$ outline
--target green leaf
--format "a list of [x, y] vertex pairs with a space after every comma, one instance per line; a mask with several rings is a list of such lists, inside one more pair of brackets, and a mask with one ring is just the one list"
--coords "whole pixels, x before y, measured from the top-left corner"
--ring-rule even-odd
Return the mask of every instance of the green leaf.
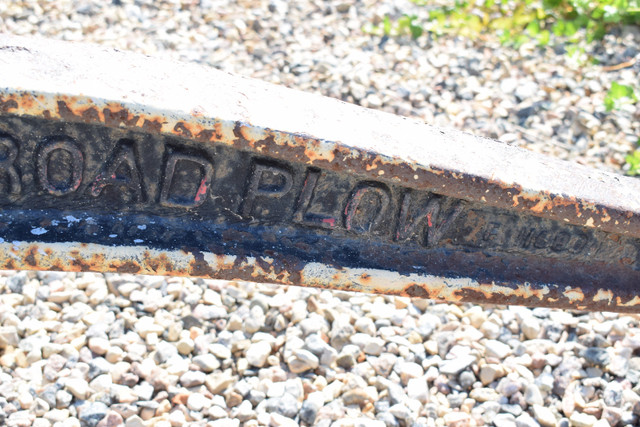
[[630, 99], [637, 100], [632, 86], [624, 85], [618, 83], [614, 81], [609, 92], [614, 99], [619, 99], [625, 97], [632, 98]]
[[561, 36], [564, 34], [565, 28], [565, 22], [563, 21], [559, 21], [555, 23], [552, 28], [553, 33], [557, 36]]
[[600, 6], [598, 6], [592, 10], [591, 14], [591, 18], [594, 20], [598, 20], [602, 18], [603, 17], [605, 12], [603, 7], [599, 5]]
[[534, 37], [538, 35], [540, 32], [540, 26], [538, 21], [534, 20], [527, 25], [526, 29], [530, 35]]
[[383, 29], [384, 35], [385, 35], [389, 36], [391, 33], [391, 23], [390, 19], [388, 15], [385, 15], [384, 19], [383, 20]]
[[570, 37], [574, 35], [577, 31], [577, 29], [576, 25], [574, 21], [566, 21], [565, 24], [564, 31], [564, 35], [568, 37]]
[[545, 46], [549, 44], [550, 37], [550, 33], [548, 30], [544, 30], [539, 34], [538, 39], [538, 41], [540, 45]]
[[612, 111], [614, 108], [615, 104], [614, 100], [607, 96], [604, 100], [604, 104], [607, 111]]
[[553, 9], [558, 7], [562, 1], [563, 0], [543, 0], [543, 5], [545, 8], [546, 9]]
[[604, 37], [606, 33], [606, 29], [604, 25], [605, 24], [599, 23], [598, 24], [593, 32], [592, 31], [593, 36], [593, 40], [602, 40]]
[[628, 169], [627, 174], [633, 176], [640, 175], [640, 150], [636, 150], [629, 154], [625, 158], [626, 164], [628, 165]]
[[410, 31], [413, 38], [415, 39], [419, 37], [423, 34], [423, 27], [419, 25], [415, 25], [412, 21], [410, 24]]
[[637, 97], [632, 86], [624, 85], [618, 83], [614, 81], [610, 89], [605, 97], [604, 102], [607, 111], [612, 111], [613, 109], [618, 108], [622, 104], [637, 101]]

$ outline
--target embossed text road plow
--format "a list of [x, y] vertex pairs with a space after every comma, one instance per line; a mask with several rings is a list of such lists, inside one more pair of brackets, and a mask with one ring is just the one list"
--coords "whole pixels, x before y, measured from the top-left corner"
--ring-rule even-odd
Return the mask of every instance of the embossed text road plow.
[[0, 40], [0, 267], [10, 269], [101, 271], [197, 276], [321, 287], [472, 302], [640, 312], [640, 184], [635, 180], [560, 161], [457, 131], [443, 130], [407, 119], [188, 64], [177, 64], [95, 47], [2, 36]]

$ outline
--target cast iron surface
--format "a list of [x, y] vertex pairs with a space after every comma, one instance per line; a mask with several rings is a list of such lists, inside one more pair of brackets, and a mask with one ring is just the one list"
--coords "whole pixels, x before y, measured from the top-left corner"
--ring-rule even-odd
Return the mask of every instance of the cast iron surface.
[[15, 268], [184, 275], [271, 282], [494, 304], [518, 304], [638, 312], [637, 284], [640, 280], [638, 183], [631, 179], [548, 158], [496, 142], [323, 98], [191, 65], [167, 63], [92, 46], [73, 45], [0, 36], [0, 267]]

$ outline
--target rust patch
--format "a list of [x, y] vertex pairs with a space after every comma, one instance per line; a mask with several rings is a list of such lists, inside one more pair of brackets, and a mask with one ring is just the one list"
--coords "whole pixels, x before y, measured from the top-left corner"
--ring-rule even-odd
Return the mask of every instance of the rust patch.
[[18, 104], [16, 100], [12, 99], [4, 100], [0, 97], [0, 112], [5, 113], [9, 112], [9, 110], [18, 108]]
[[37, 246], [32, 246], [28, 249], [26, 257], [25, 258], [25, 263], [31, 267], [35, 268], [38, 264], [36, 257], [38, 250]]
[[136, 262], [132, 261], [126, 261], [119, 263], [113, 263], [108, 266], [114, 271], [121, 273], [135, 274], [141, 272], [141, 267]]
[[149, 252], [144, 252], [144, 263], [148, 268], [152, 270], [154, 274], [161, 274], [161, 275], [174, 273], [173, 263], [167, 254], [162, 254], [158, 256], [154, 257], [149, 254]]
[[145, 119], [142, 128], [142, 130], [149, 132], [156, 133], [160, 133], [162, 130], [162, 124], [163, 123], [158, 120], [151, 120]]
[[129, 127], [136, 127], [139, 120], [141, 116], [135, 115], [131, 115], [126, 109], [122, 108], [115, 111], [108, 108], [103, 108], [104, 124], [112, 127], [119, 127], [122, 125]]
[[202, 129], [196, 136], [196, 140], [204, 142], [208, 142], [213, 140], [216, 134], [216, 130], [212, 130]]
[[407, 296], [415, 298], [429, 298], [429, 295], [430, 296], [428, 291], [422, 287], [416, 284], [412, 284], [405, 289], [404, 292]]
[[57, 101], [58, 113], [63, 120], [74, 121], [78, 119], [78, 117], [69, 107], [65, 101]]
[[178, 122], [174, 127], [174, 131], [183, 137], [190, 138], [192, 137], [192, 133], [184, 122]]
[[95, 107], [91, 107], [82, 112], [82, 118], [85, 123], [95, 123], [100, 122], [100, 116], [98, 111]]

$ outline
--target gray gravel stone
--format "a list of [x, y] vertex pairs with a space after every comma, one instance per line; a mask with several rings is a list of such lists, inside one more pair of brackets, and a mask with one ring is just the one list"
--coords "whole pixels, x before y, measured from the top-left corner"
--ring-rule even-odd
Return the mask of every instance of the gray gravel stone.
[[515, 419], [515, 423], [517, 427], [539, 427], [540, 425], [538, 422], [527, 413], [525, 412], [519, 416]]
[[299, 373], [310, 370], [316, 369], [319, 365], [319, 360], [314, 354], [309, 351], [305, 350], [295, 350], [293, 354], [287, 361], [288, 366], [292, 373]]
[[104, 403], [96, 402], [86, 402], [79, 406], [78, 407], [78, 417], [80, 421], [83, 426], [92, 427], [96, 426], [107, 414], [109, 408]]
[[299, 411], [301, 406], [297, 399], [295, 399], [291, 394], [286, 393], [279, 397], [275, 397], [266, 399], [265, 404], [265, 410], [269, 412], [275, 412], [286, 417], [291, 418], [295, 418]]
[[447, 360], [442, 361], [439, 366], [439, 369], [442, 374], [449, 375], [456, 375], [470, 366], [476, 361], [476, 357], [468, 355], [470, 356], [463, 356], [455, 359]]

